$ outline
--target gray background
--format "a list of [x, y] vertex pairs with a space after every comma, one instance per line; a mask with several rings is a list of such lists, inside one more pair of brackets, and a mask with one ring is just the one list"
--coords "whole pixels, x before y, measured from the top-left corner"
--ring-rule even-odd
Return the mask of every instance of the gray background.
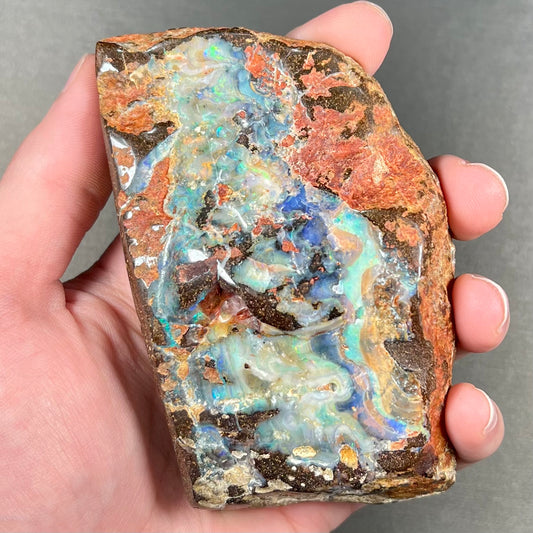
[[[533, 118], [533, 0], [380, 0], [394, 21], [395, 33], [388, 58], [377, 74], [401, 121], [427, 157], [443, 153], [455, 153], [470, 160], [484, 162], [499, 170], [509, 185], [511, 205], [499, 227], [475, 242], [458, 244], [457, 272], [477, 272], [498, 281], [508, 292], [511, 304], [512, 324], [507, 340], [493, 353], [472, 356], [456, 364], [454, 382], [469, 381], [486, 390], [498, 402], [505, 416], [507, 433], [502, 447], [492, 458], [459, 473], [457, 484], [446, 494], [417, 501], [363, 508], [340, 527], [338, 532], [363, 531], [370, 533], [533, 532], [533, 498], [530, 492], [533, 469], [533, 391], [532, 278], [532, 239], [529, 231], [532, 195], [533, 142], [531, 125]], [[48, 0], [19, 0], [15, 3], [0, 0], [0, 125], [0, 174], [23, 138], [37, 124], [65, 82], [72, 67], [83, 53], [92, 51], [97, 39], [124, 33], [157, 31], [176, 26], [240, 25], [281, 34], [340, 2], [324, 0]], [[96, 225], [86, 237], [67, 274], [74, 275], [93, 263], [118, 231], [109, 203]]]

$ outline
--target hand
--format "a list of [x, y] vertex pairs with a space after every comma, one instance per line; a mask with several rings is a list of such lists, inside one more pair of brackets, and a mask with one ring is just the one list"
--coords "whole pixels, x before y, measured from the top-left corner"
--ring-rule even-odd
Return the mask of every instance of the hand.
[[[111, 190], [101, 133], [94, 75], [94, 57], [83, 58], [46, 117], [20, 147], [0, 184], [0, 285], [0, 457], [3, 471], [0, 477], [0, 530], [58, 530], [287, 531], [322, 531], [334, 528], [359, 506], [355, 504], [300, 504], [280, 508], [233, 510], [217, 512], [192, 509], [184, 498], [165, 418], [153, 380], [130, 291], [120, 242], [116, 240], [91, 270], [64, 284], [59, 281], [86, 231], [93, 225]], [[447, 154], [430, 161], [441, 181], [449, 212], [451, 230], [456, 238], [466, 240], [480, 236], [498, 224], [507, 203], [505, 184], [492, 169]], [[374, 74], [386, 54], [393, 30], [387, 17], [372, 4], [359, 2], [337, 7], [291, 32], [291, 37], [326, 42], [358, 60], [367, 71]], [[459, 354], [494, 349], [504, 338], [509, 322], [507, 298], [497, 284], [478, 276], [464, 275], [456, 280], [452, 293]], [[446, 427], [462, 464], [481, 460], [495, 451], [503, 438], [504, 427], [500, 411], [485, 393], [466, 383], [451, 388], [445, 411]]]

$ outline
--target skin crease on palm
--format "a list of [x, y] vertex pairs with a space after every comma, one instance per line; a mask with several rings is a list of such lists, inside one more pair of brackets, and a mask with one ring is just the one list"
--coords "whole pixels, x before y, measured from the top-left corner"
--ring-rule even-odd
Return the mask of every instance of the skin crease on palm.
[[[170, 440], [131, 297], [121, 246], [117, 239], [91, 270], [64, 284], [59, 281], [85, 232], [91, 227], [110, 194], [110, 184], [98, 113], [93, 56], [82, 59], [48, 114], [17, 151], [0, 184], [0, 248], [3, 260], [0, 264], [0, 430], [0, 531], [114, 530], [143, 531], [323, 531], [333, 529], [360, 506], [356, 504], [307, 503], [278, 508], [211, 511], [193, 509], [185, 500]], [[441, 182], [449, 212], [451, 230], [456, 239], [469, 240], [486, 233], [498, 223], [508, 203], [504, 180], [486, 165], [469, 163], [456, 156], [444, 155], [430, 161]], [[392, 24], [381, 9], [365, 1], [337, 7], [290, 32], [292, 37], [329, 43], [359, 61], [373, 75], [385, 57], [392, 35]], [[466, 274], [456, 280], [451, 293], [457, 334], [458, 354], [491, 350], [503, 340], [509, 324], [507, 296], [498, 285], [482, 277]], [[469, 384], [457, 384], [449, 391], [444, 420], [461, 465], [485, 459], [497, 449], [505, 433], [501, 412], [485, 393]]]

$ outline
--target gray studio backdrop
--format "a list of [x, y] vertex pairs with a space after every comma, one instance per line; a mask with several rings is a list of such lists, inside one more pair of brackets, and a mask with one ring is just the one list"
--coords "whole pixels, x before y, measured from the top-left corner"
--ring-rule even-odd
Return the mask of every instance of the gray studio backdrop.
[[[533, 410], [532, 259], [531, 218], [533, 152], [532, 145], [533, 95], [533, 0], [380, 0], [394, 22], [395, 32], [389, 56], [377, 74], [401, 121], [427, 157], [448, 152], [493, 166], [507, 179], [512, 204], [499, 227], [474, 243], [459, 243], [457, 253], [457, 273], [476, 272], [492, 278], [507, 289], [511, 303], [512, 325], [506, 342], [489, 354], [472, 356], [456, 364], [454, 382], [469, 381], [486, 390], [498, 402], [505, 416], [507, 435], [502, 447], [492, 458], [459, 473], [456, 485], [446, 494], [415, 501], [382, 506], [367, 506], [339, 527], [338, 532], [409, 533], [529, 533], [533, 532], [533, 498], [529, 492], [533, 470]], [[97, 39], [124, 33], [157, 31], [178, 26], [243, 26], [280, 34], [341, 2], [322, 0], [49, 0], [0, 0], [0, 115], [2, 131], [0, 138], [0, 169], [2, 173], [21, 140], [37, 124], [65, 82], [70, 71], [82, 54], [92, 51]], [[113, 212], [109, 203], [93, 230], [86, 237], [66, 276], [72, 276], [86, 268], [97, 258], [118, 231]]]

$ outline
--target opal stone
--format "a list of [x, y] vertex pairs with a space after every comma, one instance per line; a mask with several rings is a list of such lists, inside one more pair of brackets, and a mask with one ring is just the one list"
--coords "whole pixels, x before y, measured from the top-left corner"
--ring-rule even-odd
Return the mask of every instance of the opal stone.
[[97, 44], [98, 90], [119, 219], [134, 298], [156, 374], [181, 469], [193, 504], [218, 509], [228, 504], [273, 505], [305, 500], [382, 502], [442, 491], [455, 481], [454, 457], [441, 428], [442, 405], [450, 383], [454, 346], [447, 287], [453, 275], [453, 248], [448, 231], [446, 210], [436, 177], [410, 138], [402, 130], [381, 88], [355, 61], [324, 45], [292, 40], [242, 29], [192, 29], [110, 38]]

